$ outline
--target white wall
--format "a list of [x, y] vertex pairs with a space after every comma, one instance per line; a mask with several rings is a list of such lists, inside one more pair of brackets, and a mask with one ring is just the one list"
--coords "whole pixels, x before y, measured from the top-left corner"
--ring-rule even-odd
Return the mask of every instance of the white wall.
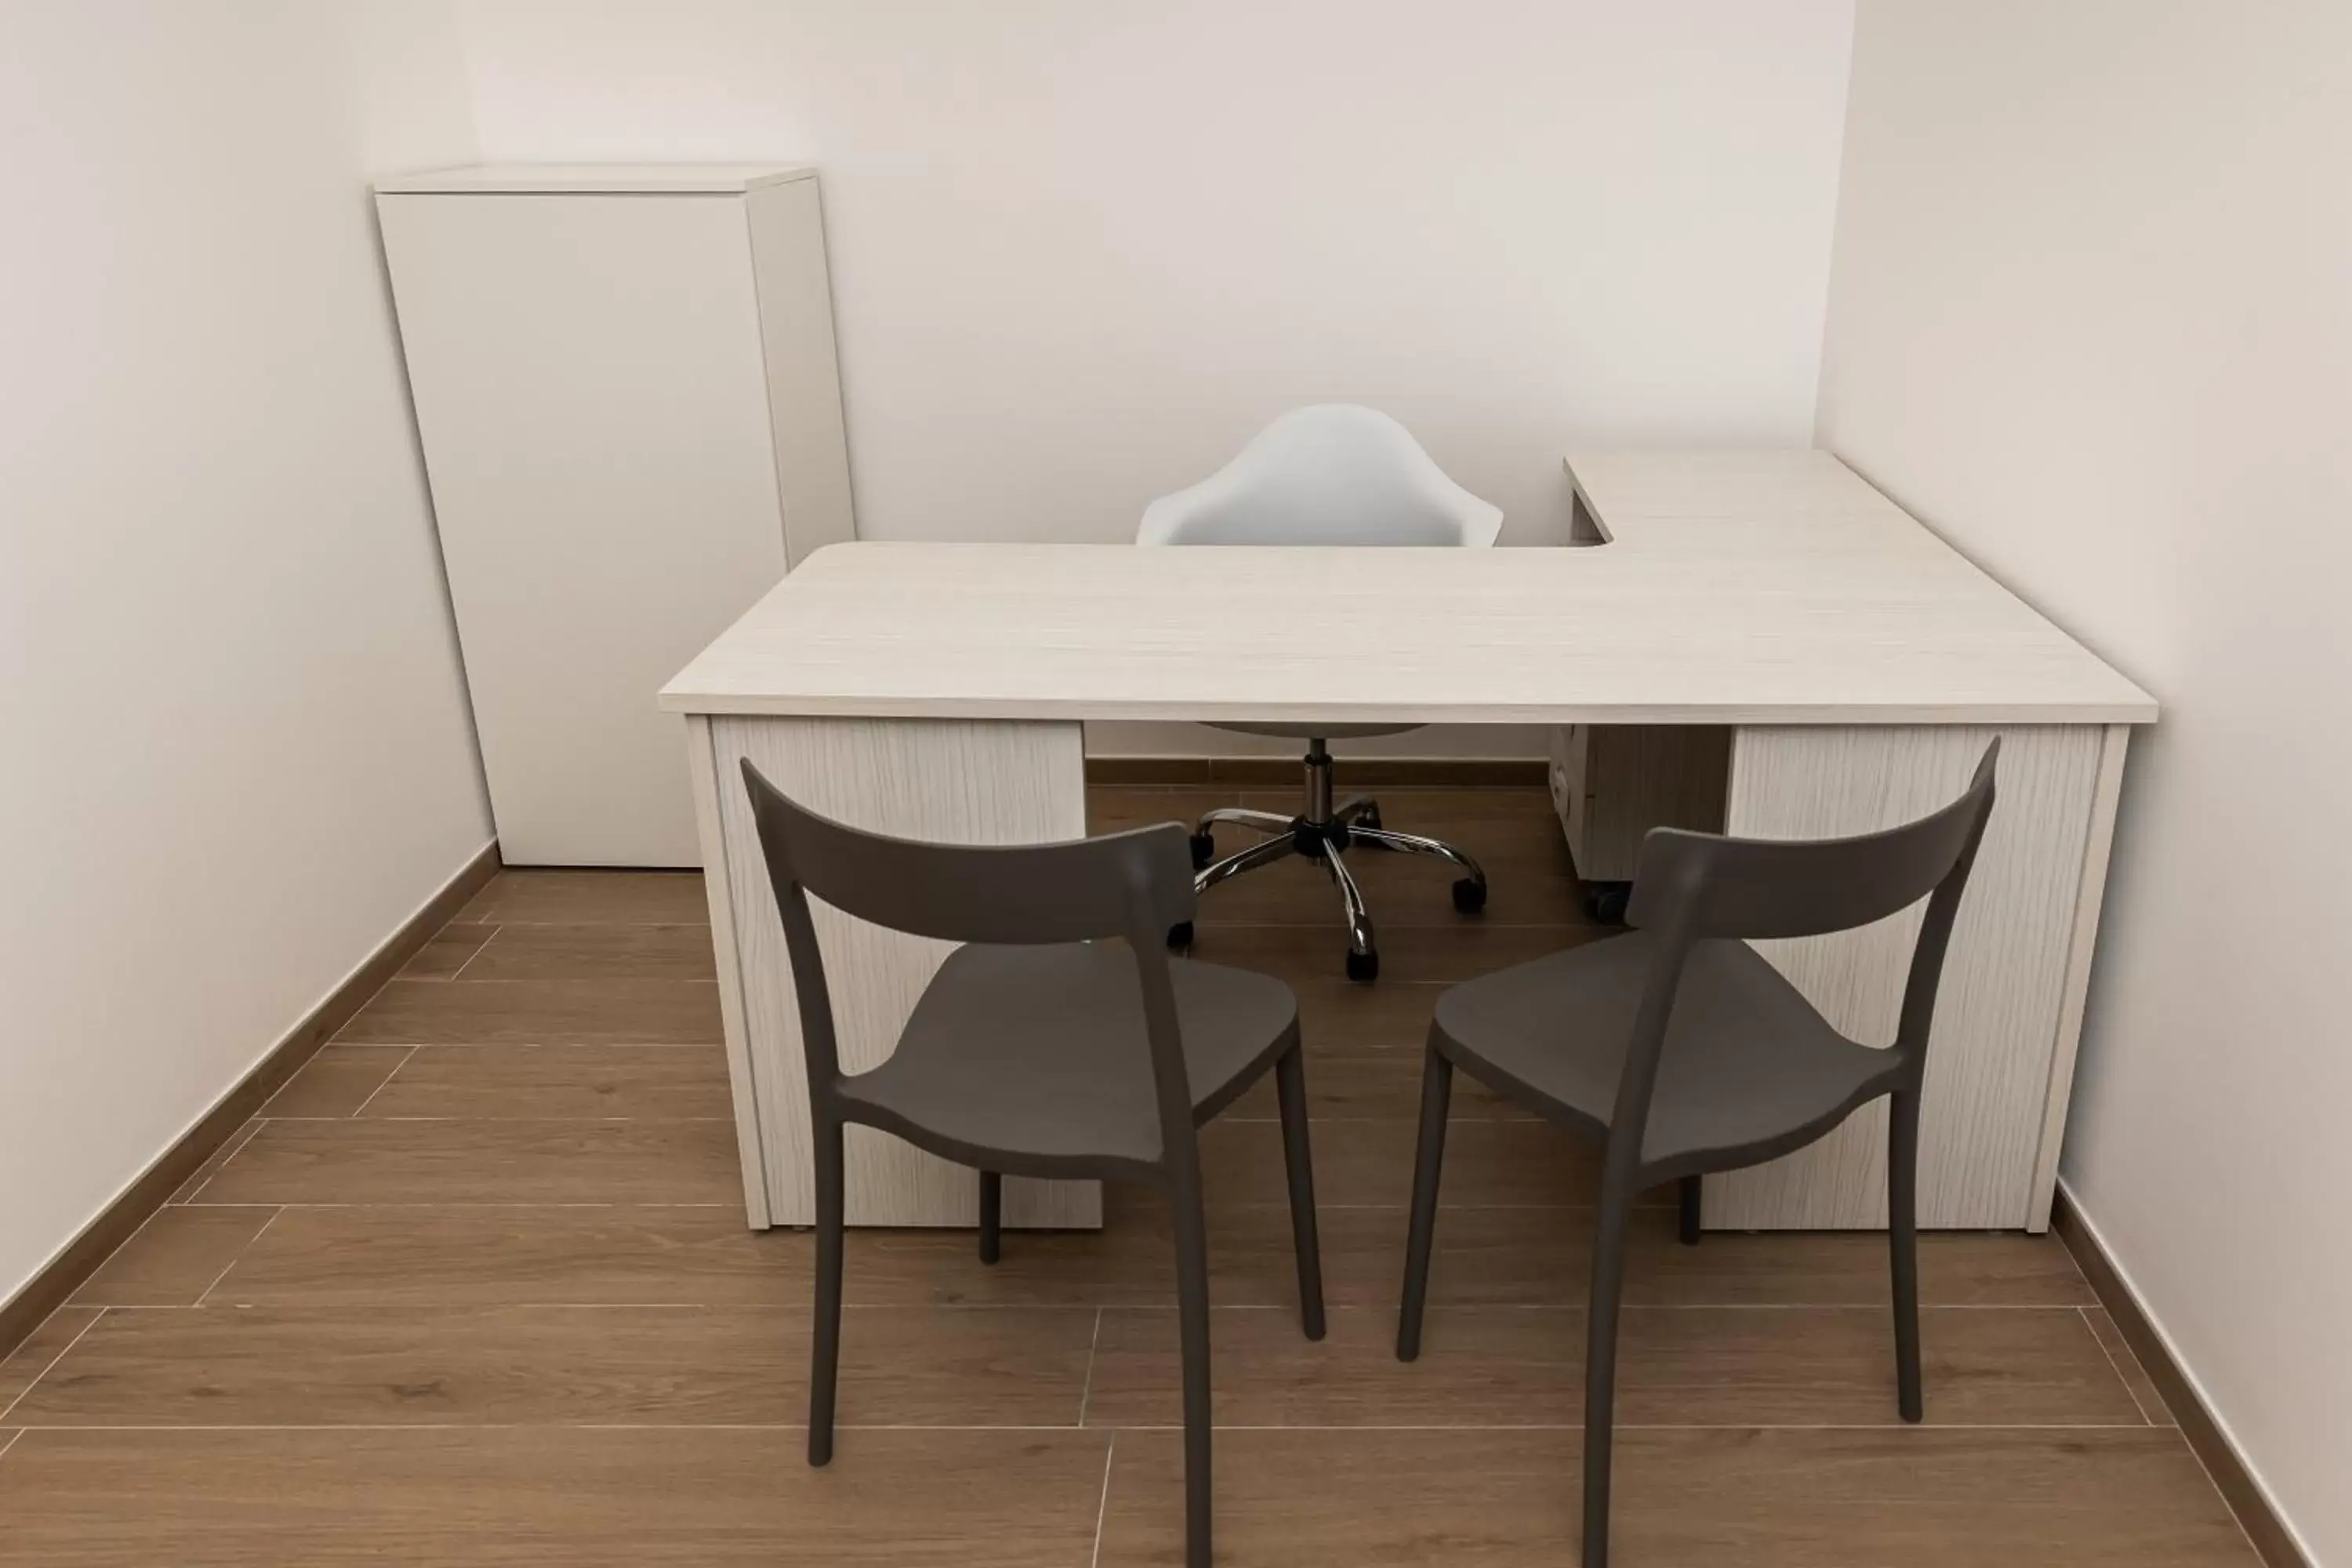
[[1378, 403], [1406, 421], [1455, 478], [1506, 510], [1507, 542], [1564, 538], [1568, 441], [1802, 441], [1811, 429], [1852, 0], [1212, 0], [1179, 5], [1127, 0], [474, 0], [466, 6], [481, 142], [492, 158], [801, 156], [822, 167], [861, 531], [873, 538], [1124, 540], [1151, 497], [1204, 477], [1282, 408], [1328, 398]]
[[[791, 156], [822, 167], [860, 533], [868, 538], [1123, 540], [1152, 497], [1206, 476], [1285, 407], [1324, 399], [1370, 402], [1400, 416], [1459, 481], [1504, 508], [1507, 544], [1563, 540], [1569, 503], [1560, 457], [1570, 442], [1802, 442], [1811, 431], [1852, 0], [1476, 0], [1434, 7], [1414, 0], [893, 0], [469, 1], [465, 11], [485, 155], [531, 160]], [[1296, 752], [1296, 744], [1152, 725], [1095, 728], [1094, 752]], [[1501, 729], [1350, 743], [1350, 753], [1536, 754], [1532, 731]]]
[[2352, 795], [2352, 629], [2344, 603], [2352, 577], [2352, 8], [2332, 0], [2231, 7], [2201, 0], [1864, 0], [1859, 23], [1821, 408], [1822, 439], [2160, 697], [2163, 721], [2135, 742], [2063, 1174], [2075, 1198], [2318, 1561], [2352, 1563], [2352, 1234], [2343, 1215], [2352, 1184], [2352, 1057], [2343, 982], [2352, 968], [2346, 804]]
[[490, 832], [373, 234], [366, 183], [371, 172], [470, 156], [470, 114], [457, 36], [446, 10], [419, 4], [151, 3], [11, 6], [0, 58], [0, 144], [9, 149], [5, 245], [0, 245], [0, 694], [6, 729], [0, 810], [10, 834], [0, 912], [0, 1300], [15, 1291], [489, 839]]

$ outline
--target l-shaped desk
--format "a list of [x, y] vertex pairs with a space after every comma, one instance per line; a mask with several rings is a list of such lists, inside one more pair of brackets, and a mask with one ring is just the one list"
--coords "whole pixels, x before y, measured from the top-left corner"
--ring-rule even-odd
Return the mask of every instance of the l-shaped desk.
[[[1923, 1226], [2041, 1229], [2047, 1225], [2129, 727], [2155, 720], [2154, 701], [1825, 452], [1571, 455], [1579, 549], [1251, 549], [860, 542], [824, 549], [787, 577], [664, 689], [662, 705], [686, 717], [751, 1224], [807, 1224], [813, 1216], [806, 1095], [790, 971], [737, 762], [744, 756], [812, 807], [875, 831], [979, 844], [1080, 837], [1086, 826], [1082, 721], [1135, 720], [1546, 724], [1554, 729], [1554, 795], [1586, 875], [1612, 876], [1643, 826], [1666, 821], [1769, 837], [1868, 832], [1919, 815], [1957, 795], [1990, 735], [2003, 737], [1999, 801], [1950, 945], [1924, 1089], [1919, 1205]], [[1710, 1228], [1868, 1227], [1885, 1225], [1884, 1102], [1797, 1155], [1706, 1181]], [[883, 1059], [947, 944], [882, 931], [819, 906], [844, 1065], [854, 1071]], [[1916, 909], [1854, 933], [1759, 945], [1851, 1037], [1891, 1041]], [[974, 1176], [877, 1131], [850, 1127], [846, 1211], [853, 1225], [971, 1225], [977, 1215]], [[1098, 1226], [1100, 1192], [1089, 1184], [1006, 1181], [1006, 1224]]]

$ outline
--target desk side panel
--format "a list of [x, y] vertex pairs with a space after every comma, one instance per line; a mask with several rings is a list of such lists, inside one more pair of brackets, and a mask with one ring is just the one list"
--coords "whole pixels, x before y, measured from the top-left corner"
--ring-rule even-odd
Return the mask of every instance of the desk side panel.
[[[1728, 832], [1761, 837], [1818, 837], [1875, 831], [1919, 817], [1958, 795], [1992, 734], [2000, 734], [2000, 794], [1948, 951], [1927, 1061], [1919, 1175], [1919, 1223], [1929, 1227], [2021, 1228], [2033, 1224], [2037, 1170], [2063, 1019], [2105, 738], [2100, 726], [1957, 727], [1743, 728], [1735, 736], [1727, 810]], [[1819, 1142], [1776, 1162], [1709, 1179], [1704, 1215], [1712, 1228], [1877, 1228], [1886, 1225], [1885, 1100], [1877, 1101]], [[1854, 932], [1756, 944], [1845, 1034], [1874, 1047], [1891, 1044], [1923, 903]]]
[[713, 758], [710, 719], [691, 714], [685, 719], [689, 771], [719, 993], [732, 1101], [745, 1190], [746, 1222], [752, 1229], [766, 1229], [772, 1223], [758, 1087], [753, 1072], [745, 1014], [733, 893], [725, 854], [721, 788]]
[[[789, 962], [739, 763], [746, 757], [780, 788], [812, 809], [867, 830], [953, 843], [1031, 844], [1085, 836], [1082, 732], [1077, 723], [719, 717], [709, 721], [745, 1031], [773, 1223], [802, 1226], [814, 1222], [809, 1108], [800, 1023]], [[860, 1072], [887, 1059], [921, 993], [953, 945], [887, 931], [813, 900], [845, 1070]], [[977, 1224], [977, 1175], [871, 1128], [847, 1130], [846, 1221], [859, 1226], [968, 1226]], [[1007, 1179], [1004, 1223], [1036, 1227], [1093, 1227], [1101, 1224], [1098, 1184]]]

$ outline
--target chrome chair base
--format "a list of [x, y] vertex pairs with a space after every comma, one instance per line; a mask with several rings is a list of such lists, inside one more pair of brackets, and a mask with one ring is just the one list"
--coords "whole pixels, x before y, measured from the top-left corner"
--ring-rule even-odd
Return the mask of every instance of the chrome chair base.
[[[1192, 839], [1198, 895], [1234, 877], [1296, 856], [1320, 861], [1339, 891], [1349, 930], [1346, 972], [1350, 979], [1369, 982], [1378, 977], [1379, 961], [1374, 927], [1360, 889], [1345, 860], [1350, 850], [1365, 848], [1433, 857], [1447, 861], [1465, 873], [1451, 888], [1455, 909], [1466, 914], [1482, 910], [1487, 899], [1484, 869], [1466, 852], [1442, 840], [1385, 828], [1376, 801], [1362, 795], [1332, 805], [1332, 761], [1320, 738], [1315, 738], [1305, 758], [1306, 809], [1297, 816], [1236, 807], [1214, 808], [1202, 816]], [[1215, 857], [1214, 830], [1222, 826], [1242, 827], [1264, 836], [1259, 841], [1221, 858]], [[1171, 931], [1171, 946], [1190, 946], [1193, 929], [1189, 921]]]

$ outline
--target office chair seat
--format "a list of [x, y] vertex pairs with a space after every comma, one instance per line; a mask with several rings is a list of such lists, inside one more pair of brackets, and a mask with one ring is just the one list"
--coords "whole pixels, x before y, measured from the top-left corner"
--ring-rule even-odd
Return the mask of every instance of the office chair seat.
[[1210, 727], [1234, 732], [1278, 738], [1340, 740], [1375, 737], [1406, 732], [1423, 726], [1411, 723], [1367, 723], [1361, 724], [1292, 721], [1288, 722], [1212, 721]]
[[[1158, 1162], [1161, 1141], [1142, 999], [1133, 954], [1118, 942], [1033, 947], [964, 946], [952, 953], [925, 990], [889, 1061], [841, 1083], [841, 1095], [872, 1112], [919, 1129], [919, 1142], [956, 1144], [965, 1159], [986, 1154], [992, 1167], [1016, 1173], [1045, 1173], [1061, 1160]], [[1205, 1121], [1240, 1093], [1297, 1037], [1297, 1004], [1288, 987], [1266, 975], [1191, 961], [1169, 963], [1196, 1121]]]
[[[1726, 939], [1700, 942], [1688, 958], [1663, 1051], [1641, 1152], [1645, 1167], [1736, 1156], [1744, 1163], [1803, 1145], [1869, 1098], [1886, 1092], [1902, 1064], [1888, 1052], [1854, 1044], [1840, 1035], [1780, 973], [1743, 941]], [[1637, 931], [1573, 948], [1448, 988], [1436, 1005], [1433, 1024], [1444, 1055], [1475, 1078], [1597, 1140], [1606, 1140], [1625, 1054], [1656, 954], [1652, 935]]]
[[[1151, 502], [1138, 529], [1139, 545], [1234, 545], [1491, 546], [1498, 536], [1503, 514], [1449, 478], [1397, 420], [1374, 409], [1353, 405], [1320, 405], [1291, 410], [1271, 424], [1226, 466], [1202, 482]], [[1234, 806], [1213, 809], [1200, 817], [1192, 840], [1201, 894], [1233, 877], [1297, 857], [1319, 862], [1338, 892], [1349, 931], [1345, 972], [1354, 980], [1375, 980], [1380, 967], [1373, 922], [1346, 858], [1352, 847], [1442, 858], [1464, 873], [1451, 889], [1456, 910], [1474, 914], [1486, 903], [1486, 874], [1470, 855], [1441, 840], [1389, 828], [1370, 798], [1336, 799], [1327, 741], [1396, 734], [1419, 726], [1397, 723], [1227, 721], [1213, 726], [1235, 732], [1307, 740], [1304, 802], [1295, 816]], [[1233, 826], [1257, 836], [1256, 840], [1219, 858], [1216, 832]], [[1171, 930], [1171, 945], [1184, 946], [1193, 934], [1189, 921]], [[1365, 684], [1376, 687], [1380, 674], [1376, 660], [1367, 659]]]

